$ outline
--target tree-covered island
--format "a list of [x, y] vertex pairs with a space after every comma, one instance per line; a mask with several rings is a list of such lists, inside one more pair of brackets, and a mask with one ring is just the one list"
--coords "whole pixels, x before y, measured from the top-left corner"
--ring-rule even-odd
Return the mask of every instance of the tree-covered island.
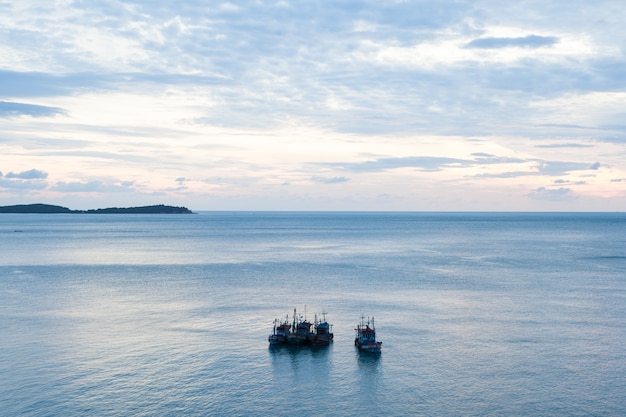
[[0, 213], [24, 213], [47, 214], [63, 213], [88, 214], [94, 213], [95, 214], [193, 214], [192, 211], [185, 207], [179, 207], [163, 205], [156, 205], [136, 207], [120, 208], [116, 207], [84, 210], [72, 210], [68, 208], [60, 206], [45, 204], [29, 204], [23, 205], [0, 206]]

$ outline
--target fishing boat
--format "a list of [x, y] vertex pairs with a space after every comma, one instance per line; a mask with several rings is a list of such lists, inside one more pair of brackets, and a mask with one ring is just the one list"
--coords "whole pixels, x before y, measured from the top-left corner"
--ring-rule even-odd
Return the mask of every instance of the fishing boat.
[[361, 318], [361, 323], [356, 327], [355, 332], [356, 330], [355, 344], [359, 350], [369, 352], [377, 353], [381, 351], [382, 342], [376, 340], [376, 332], [374, 322], [374, 317], [372, 317], [370, 327], [370, 320], [368, 316], [366, 321], [364, 315]]
[[306, 306], [305, 309], [305, 314], [303, 317], [302, 315], [298, 316], [294, 308], [293, 322], [291, 326], [293, 331], [287, 336], [287, 340], [288, 344], [294, 345], [298, 345], [307, 344], [313, 339], [314, 333], [310, 330], [313, 323], [309, 322], [306, 318]]
[[326, 312], [322, 312], [322, 319], [318, 320], [316, 314], [314, 324], [314, 335], [310, 342], [313, 344], [322, 345], [326, 345], [333, 341], [334, 335], [332, 332], [332, 324], [329, 324], [326, 319]]
[[276, 318], [274, 321], [273, 333], [268, 336], [268, 340], [271, 345], [280, 345], [287, 344], [288, 340], [288, 337], [291, 332], [291, 325], [289, 322], [287, 315], [284, 321], [280, 321]]

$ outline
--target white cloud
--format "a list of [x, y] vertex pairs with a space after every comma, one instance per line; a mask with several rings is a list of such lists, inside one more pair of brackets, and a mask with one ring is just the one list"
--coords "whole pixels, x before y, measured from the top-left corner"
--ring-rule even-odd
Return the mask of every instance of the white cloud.
[[420, 40], [409, 45], [395, 41], [387, 42], [364, 40], [352, 55], [353, 59], [374, 63], [378, 65], [433, 70], [451, 65], [463, 66], [469, 63], [492, 64], [513, 64], [530, 60], [567, 64], [567, 60], [576, 59], [588, 59], [599, 56], [610, 57], [620, 53], [619, 47], [604, 47], [592, 44], [588, 36], [575, 34], [558, 34], [548, 33], [539, 35], [530, 30], [505, 30], [501, 28], [493, 28], [484, 31], [480, 37], [470, 37], [465, 34], [444, 32], [434, 38]]

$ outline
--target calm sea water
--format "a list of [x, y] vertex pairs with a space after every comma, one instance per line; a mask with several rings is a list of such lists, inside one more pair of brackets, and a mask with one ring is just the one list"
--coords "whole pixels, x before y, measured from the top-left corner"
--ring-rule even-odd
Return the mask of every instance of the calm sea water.
[[[0, 215], [0, 416], [191, 416], [214, 415], [245, 416], [407, 415], [442, 416], [626, 416], [626, 214], [310, 213], [204, 212], [196, 215]], [[306, 309], [308, 317], [326, 310], [335, 334], [335, 343], [326, 348], [268, 349], [267, 338], [275, 318]], [[362, 314], [374, 316], [384, 351], [378, 357], [354, 351], [354, 329]]]

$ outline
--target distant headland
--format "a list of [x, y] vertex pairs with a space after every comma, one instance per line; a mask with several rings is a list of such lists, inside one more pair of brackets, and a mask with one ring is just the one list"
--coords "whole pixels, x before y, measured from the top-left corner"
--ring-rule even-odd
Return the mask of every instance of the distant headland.
[[120, 208], [117, 207], [85, 210], [72, 210], [68, 208], [60, 206], [44, 204], [28, 204], [24, 205], [0, 206], [0, 213], [24, 213], [47, 214], [65, 213], [88, 214], [94, 213], [95, 214], [193, 214], [192, 211], [185, 207], [178, 207], [163, 205], [156, 205], [136, 207]]

